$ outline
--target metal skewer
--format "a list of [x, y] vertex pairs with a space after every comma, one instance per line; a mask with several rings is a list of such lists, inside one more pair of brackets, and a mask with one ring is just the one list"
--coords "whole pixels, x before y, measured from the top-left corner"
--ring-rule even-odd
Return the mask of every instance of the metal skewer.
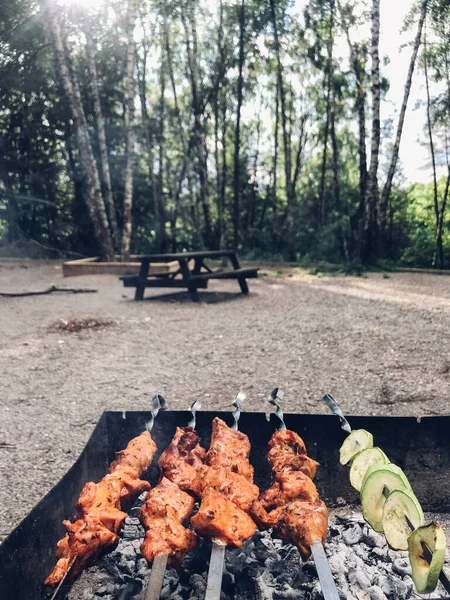
[[[145, 595], [145, 600], [159, 600], [162, 589], [169, 556], [166, 553], [155, 557], [153, 561], [152, 568], [149, 576], [148, 583]], [[195, 429], [196, 423], [196, 413], [201, 407], [201, 402], [197, 400], [192, 403], [190, 410], [192, 417], [187, 425]], [[154, 415], [152, 410], [152, 418], [156, 417], [157, 411]], [[151, 427], [153, 423], [150, 420], [147, 425], [151, 423]]]
[[[316, 540], [311, 545], [311, 550], [314, 561], [321, 586], [323, 595], [326, 600], [339, 600], [339, 595], [333, 578], [325, 551], [321, 540]], [[283, 412], [279, 402], [283, 399], [284, 393], [279, 388], [275, 388], [268, 397], [268, 402], [276, 407], [275, 414], [280, 421], [279, 430], [283, 431], [287, 429], [284, 420]], [[270, 421], [270, 413], [266, 418]]]
[[[209, 567], [205, 600], [220, 600], [226, 545], [221, 541], [213, 538], [212, 543], [212, 548]], [[242, 405], [245, 399], [245, 394], [241, 389], [233, 401], [232, 405], [236, 407], [233, 413], [234, 424], [230, 427], [236, 431], [238, 428], [238, 422], [240, 417]]]
[[[345, 418], [339, 405], [331, 395], [327, 394], [321, 399], [333, 413], [338, 416], [341, 422], [341, 427], [346, 433], [351, 433], [352, 429], [346, 418]], [[442, 569], [439, 576], [439, 580], [447, 592], [450, 593], [450, 580], [444, 571]], [[423, 552], [424, 559], [430, 564], [431, 562], [433, 553], [426, 543], [422, 541], [421, 543]], [[405, 514], [405, 520], [412, 533], [416, 529], [410, 519]], [[391, 491], [387, 486], [384, 486], [383, 491], [383, 495], [387, 498]]]

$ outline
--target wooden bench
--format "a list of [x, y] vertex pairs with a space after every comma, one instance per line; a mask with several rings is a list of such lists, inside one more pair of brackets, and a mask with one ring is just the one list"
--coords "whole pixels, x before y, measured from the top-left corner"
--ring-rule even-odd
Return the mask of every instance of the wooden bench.
[[[236, 251], [200, 251], [192, 252], [169, 254], [150, 255], [137, 257], [141, 264], [139, 276], [124, 276], [120, 278], [125, 287], [136, 287], [135, 300], [143, 300], [145, 289], [149, 287], [164, 288], [187, 288], [193, 300], [198, 300], [197, 289], [207, 289], [209, 279], [237, 279], [242, 292], [246, 295], [249, 291], [246, 278], [258, 278], [258, 268], [241, 268]], [[148, 273], [150, 263], [166, 262], [178, 261], [179, 268], [171, 272], [162, 272]], [[216, 259], [225, 257], [229, 259], [232, 266], [232, 270], [220, 271], [211, 269], [204, 261], [209, 258]]]

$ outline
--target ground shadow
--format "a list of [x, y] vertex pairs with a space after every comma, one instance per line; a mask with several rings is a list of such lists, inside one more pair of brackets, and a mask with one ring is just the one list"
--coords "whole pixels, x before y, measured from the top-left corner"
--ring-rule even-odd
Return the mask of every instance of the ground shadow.
[[213, 304], [243, 300], [255, 294], [250, 293], [246, 295], [240, 292], [232, 292], [224, 291], [220, 292], [208, 291], [197, 291], [198, 302], [195, 302], [187, 291], [181, 292], [173, 292], [165, 294], [160, 294], [153, 296], [148, 296], [144, 298], [143, 302], [161, 302], [165, 303], [170, 302], [196, 304]]

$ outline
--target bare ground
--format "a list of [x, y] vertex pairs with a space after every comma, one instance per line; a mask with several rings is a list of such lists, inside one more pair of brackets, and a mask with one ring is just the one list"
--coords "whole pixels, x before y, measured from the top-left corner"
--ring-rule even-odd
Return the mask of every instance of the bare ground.
[[[156, 298], [159, 292], [146, 292], [153, 299], [138, 304], [131, 300], [133, 293], [113, 276], [88, 276], [63, 280], [59, 263], [0, 262], [0, 291], [44, 289], [51, 284], [98, 288], [98, 294], [58, 294], [19, 298], [0, 297], [0, 395], [2, 410], [0, 424], [0, 539], [7, 535], [74, 462], [103, 410], [147, 410], [154, 392], [163, 393], [172, 408], [186, 408], [194, 398], [202, 399], [205, 410], [227, 409], [239, 386], [247, 390], [246, 410], [264, 411], [266, 394], [277, 384], [285, 389], [284, 411], [324, 412], [319, 398], [328, 391], [337, 397], [348, 414], [434, 415], [447, 413], [450, 387], [450, 277], [420, 274], [372, 274], [367, 278], [345, 277], [311, 277], [298, 270], [281, 269], [282, 275], [270, 274], [249, 282], [251, 295], [243, 297], [235, 281], [213, 281], [199, 304], [192, 303], [186, 296]], [[113, 320], [113, 326], [72, 333], [52, 328], [57, 319], [96, 317]]]

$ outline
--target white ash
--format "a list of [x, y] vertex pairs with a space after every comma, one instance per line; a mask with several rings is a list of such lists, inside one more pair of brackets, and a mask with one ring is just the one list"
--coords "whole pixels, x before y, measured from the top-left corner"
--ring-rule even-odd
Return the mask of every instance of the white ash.
[[[383, 535], [374, 532], [359, 515], [341, 509], [331, 513], [326, 552], [341, 599], [370, 600], [406, 600], [420, 597], [415, 591], [412, 579], [407, 552], [393, 551], [388, 546]], [[252, 539], [245, 542], [242, 548], [226, 553], [226, 563], [223, 579], [221, 600], [275, 600], [290, 599], [319, 600], [323, 599], [313, 559], [302, 564], [298, 550], [291, 545], [271, 537], [270, 532], [258, 532]], [[73, 585], [68, 595], [69, 600], [142, 600], [150, 570], [140, 551], [144, 531], [138, 520], [139, 508], [135, 506], [126, 520], [121, 541], [114, 551], [102, 559], [98, 565], [87, 569]], [[179, 570], [171, 569], [167, 571], [160, 600], [203, 600], [205, 594], [210, 544], [202, 542], [195, 552], [187, 556]], [[435, 593], [426, 597], [430, 599], [445, 596], [444, 590], [438, 588]]]

